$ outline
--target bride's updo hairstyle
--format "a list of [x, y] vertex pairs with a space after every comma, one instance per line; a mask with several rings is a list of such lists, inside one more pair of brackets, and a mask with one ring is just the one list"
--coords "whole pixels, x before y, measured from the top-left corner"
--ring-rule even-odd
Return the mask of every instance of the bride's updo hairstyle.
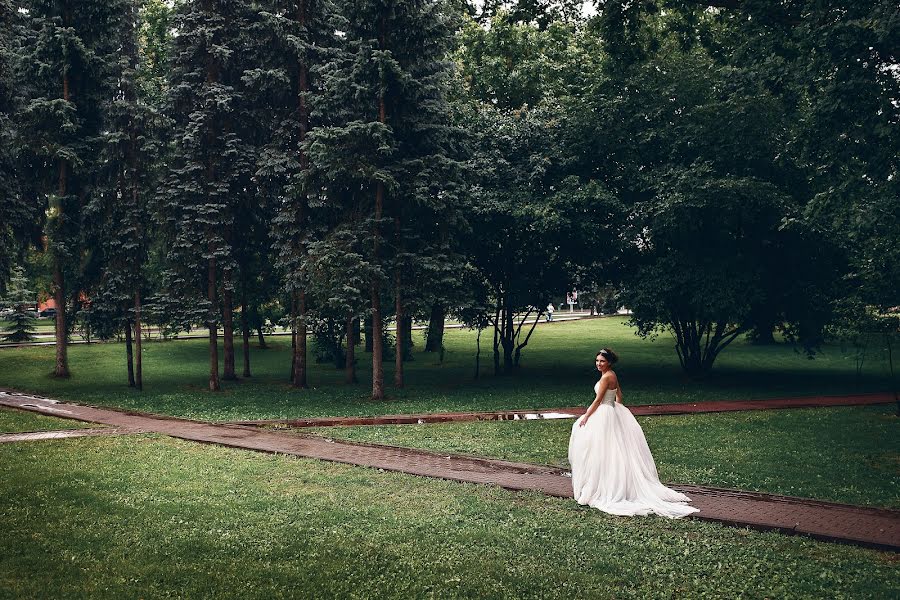
[[615, 364], [619, 359], [617, 354], [612, 350], [607, 348], [603, 348], [598, 352], [596, 356], [603, 356], [607, 361], [611, 365]]

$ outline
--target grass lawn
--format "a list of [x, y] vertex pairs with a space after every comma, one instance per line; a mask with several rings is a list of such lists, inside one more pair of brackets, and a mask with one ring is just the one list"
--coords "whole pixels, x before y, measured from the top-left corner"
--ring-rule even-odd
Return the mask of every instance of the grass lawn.
[[[445, 342], [447, 349], [443, 365], [433, 353], [420, 352], [424, 344], [417, 332], [414, 360], [407, 365], [407, 387], [399, 391], [388, 387], [389, 400], [377, 403], [370, 402], [370, 355], [360, 352], [360, 384], [343, 385], [343, 373], [332, 366], [311, 364], [309, 390], [294, 390], [286, 383], [290, 364], [290, 343], [287, 337], [270, 338], [270, 350], [251, 350], [254, 377], [238, 382], [225, 382], [223, 393], [207, 392], [208, 354], [205, 340], [157, 342], [144, 344], [145, 391], [141, 393], [126, 387], [125, 353], [123, 344], [74, 345], [69, 350], [72, 378], [60, 381], [48, 376], [53, 366], [54, 348], [42, 347], [0, 350], [0, 385], [86, 403], [212, 420], [475, 410], [546, 408], [589, 404], [596, 375], [592, 365], [597, 348], [606, 345], [616, 348], [622, 359], [617, 369], [629, 404], [664, 403], [719, 399], [739, 399], [881, 391], [890, 388], [885, 363], [873, 349], [860, 379], [855, 378], [855, 361], [838, 347], [828, 347], [816, 360], [808, 360], [786, 345], [759, 347], [738, 341], [722, 353], [711, 376], [700, 382], [688, 380], [681, 373], [670, 338], [646, 341], [636, 337], [621, 317], [539, 325], [523, 355], [521, 371], [512, 377], [491, 376], [489, 336], [482, 340], [482, 378], [473, 380], [475, 336], [471, 331], [447, 330]], [[392, 364], [386, 364], [386, 381], [392, 381]]]
[[62, 430], [102, 427], [101, 425], [85, 423], [77, 421], [46, 416], [30, 412], [0, 406], [0, 433], [15, 433]]
[[[55, 328], [55, 320], [48, 318], [35, 318], [32, 322], [35, 333], [43, 334], [48, 333], [53, 333]], [[12, 321], [0, 318], [0, 332], [6, 332], [12, 325]], [[76, 332], [76, 336], [80, 339], [80, 337]]]
[[[663, 481], [745, 489], [857, 504], [900, 508], [900, 423], [893, 406], [879, 406], [644, 417], [639, 417]], [[313, 432], [328, 437], [419, 448], [568, 467], [567, 450], [572, 420], [500, 421], [416, 425], [316, 428]]]
[[149, 436], [9, 444], [0, 447], [0, 593], [3, 598], [64, 597], [233, 597], [237, 598], [324, 597], [408, 598], [431, 597], [507, 598], [796, 597], [898, 597], [896, 555], [769, 533], [759, 533], [695, 521], [671, 521], [657, 517], [619, 518], [579, 506], [567, 500], [321, 462], [252, 453]]

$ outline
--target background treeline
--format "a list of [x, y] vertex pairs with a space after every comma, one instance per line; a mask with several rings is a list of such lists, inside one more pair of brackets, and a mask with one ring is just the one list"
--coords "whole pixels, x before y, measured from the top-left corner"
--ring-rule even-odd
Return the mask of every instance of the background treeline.
[[[900, 272], [900, 130], [900, 17], [894, 1], [602, 1], [587, 7], [569, 0], [469, 3], [459, 0], [0, 0], [0, 293], [21, 298], [24, 286], [46, 291], [56, 299], [56, 376], [68, 376], [66, 341], [77, 319], [98, 338], [125, 336], [130, 385], [141, 387], [141, 338], [148, 323], [172, 333], [203, 325], [209, 330], [210, 390], [219, 389], [220, 380], [251, 376], [249, 344], [275, 322], [291, 328], [293, 354], [284, 376], [304, 388], [311, 351], [343, 368], [352, 383], [362, 340], [372, 359], [372, 396], [385, 397], [384, 360], [395, 360], [393, 386], [403, 386], [413, 321], [428, 322], [425, 350], [440, 352], [445, 318], [453, 317], [478, 330], [492, 329], [494, 372], [513, 372], [545, 306], [575, 288], [583, 304], [627, 304], [641, 336], [671, 331], [682, 366], [692, 376], [708, 372], [720, 352], [739, 335], [767, 344], [778, 330], [812, 351], [828, 332], [895, 343]], [[241, 369], [236, 368], [235, 335], [243, 348]], [[27, 266], [28, 278], [12, 275], [17, 264]]]

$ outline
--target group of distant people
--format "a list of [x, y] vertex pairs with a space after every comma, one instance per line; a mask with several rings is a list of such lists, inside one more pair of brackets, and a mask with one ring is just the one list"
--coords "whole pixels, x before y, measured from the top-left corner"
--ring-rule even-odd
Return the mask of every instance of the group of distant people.
[[[570, 308], [576, 304], [577, 304], [578, 293], [576, 290], [571, 292], [567, 292], [567, 296], [566, 301], [570, 306]], [[555, 311], [555, 307], [552, 302], [547, 305], [546, 309], [545, 316], [547, 322], [551, 322], [553, 319], [553, 314]]]

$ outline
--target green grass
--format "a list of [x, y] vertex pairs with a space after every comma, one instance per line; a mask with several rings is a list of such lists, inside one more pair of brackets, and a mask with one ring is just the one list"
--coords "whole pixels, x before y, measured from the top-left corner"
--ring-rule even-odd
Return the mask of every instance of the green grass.
[[327, 463], [251, 453], [148, 436], [11, 444], [0, 447], [0, 598], [310, 597], [417, 598], [423, 597], [528, 598], [776, 597], [780, 598], [897, 597], [896, 555], [769, 533], [760, 533], [696, 521], [671, 521], [656, 517], [620, 518], [582, 507], [568, 500]]
[[[643, 417], [639, 418], [664, 481], [746, 489], [857, 504], [900, 508], [900, 422], [893, 406], [878, 406]], [[540, 421], [500, 421], [418, 425], [316, 428], [312, 431], [328, 437], [403, 446], [568, 467], [567, 450], [572, 420]]]
[[[53, 333], [55, 328], [55, 322], [53, 319], [43, 318], [35, 318], [32, 322], [36, 333]], [[10, 328], [13, 322], [6, 319], [0, 319], [0, 332], [4, 332]]]
[[[125, 354], [123, 344], [76, 345], [69, 348], [72, 377], [66, 381], [50, 378], [55, 350], [51, 347], [0, 350], [0, 385], [90, 404], [213, 420], [476, 410], [525, 409], [583, 405], [591, 401], [591, 389], [597, 377], [592, 364], [596, 350], [605, 344], [616, 348], [622, 358], [618, 371], [629, 404], [664, 403], [704, 400], [762, 398], [797, 395], [855, 393], [889, 389], [885, 361], [870, 358], [859, 380], [854, 375], [854, 361], [836, 347], [828, 347], [816, 360], [808, 360], [786, 345], [759, 347], [737, 341], [721, 355], [711, 376], [700, 382], [688, 380], [681, 374], [671, 339], [641, 340], [618, 318], [540, 324], [523, 354], [521, 371], [514, 376], [491, 376], [489, 339], [483, 340], [483, 376], [473, 380], [475, 337], [471, 331], [448, 330], [445, 338], [446, 358], [442, 365], [434, 354], [421, 352], [423, 344], [417, 332], [415, 360], [407, 364], [407, 387], [399, 391], [388, 387], [389, 400], [376, 403], [370, 401], [370, 355], [359, 352], [360, 384], [343, 385], [343, 373], [332, 366], [311, 364], [308, 390], [294, 390], [286, 382], [290, 364], [290, 345], [288, 337], [270, 338], [271, 350], [252, 349], [253, 378], [237, 382], [225, 382], [223, 393], [207, 392], [208, 354], [205, 340], [194, 340], [146, 343], [144, 355], [145, 392], [140, 393], [126, 386]], [[392, 364], [387, 364], [386, 381], [392, 381]]]
[[0, 433], [16, 433], [61, 430], [101, 427], [101, 425], [85, 423], [77, 421], [46, 416], [30, 412], [3, 407], [0, 407]]

